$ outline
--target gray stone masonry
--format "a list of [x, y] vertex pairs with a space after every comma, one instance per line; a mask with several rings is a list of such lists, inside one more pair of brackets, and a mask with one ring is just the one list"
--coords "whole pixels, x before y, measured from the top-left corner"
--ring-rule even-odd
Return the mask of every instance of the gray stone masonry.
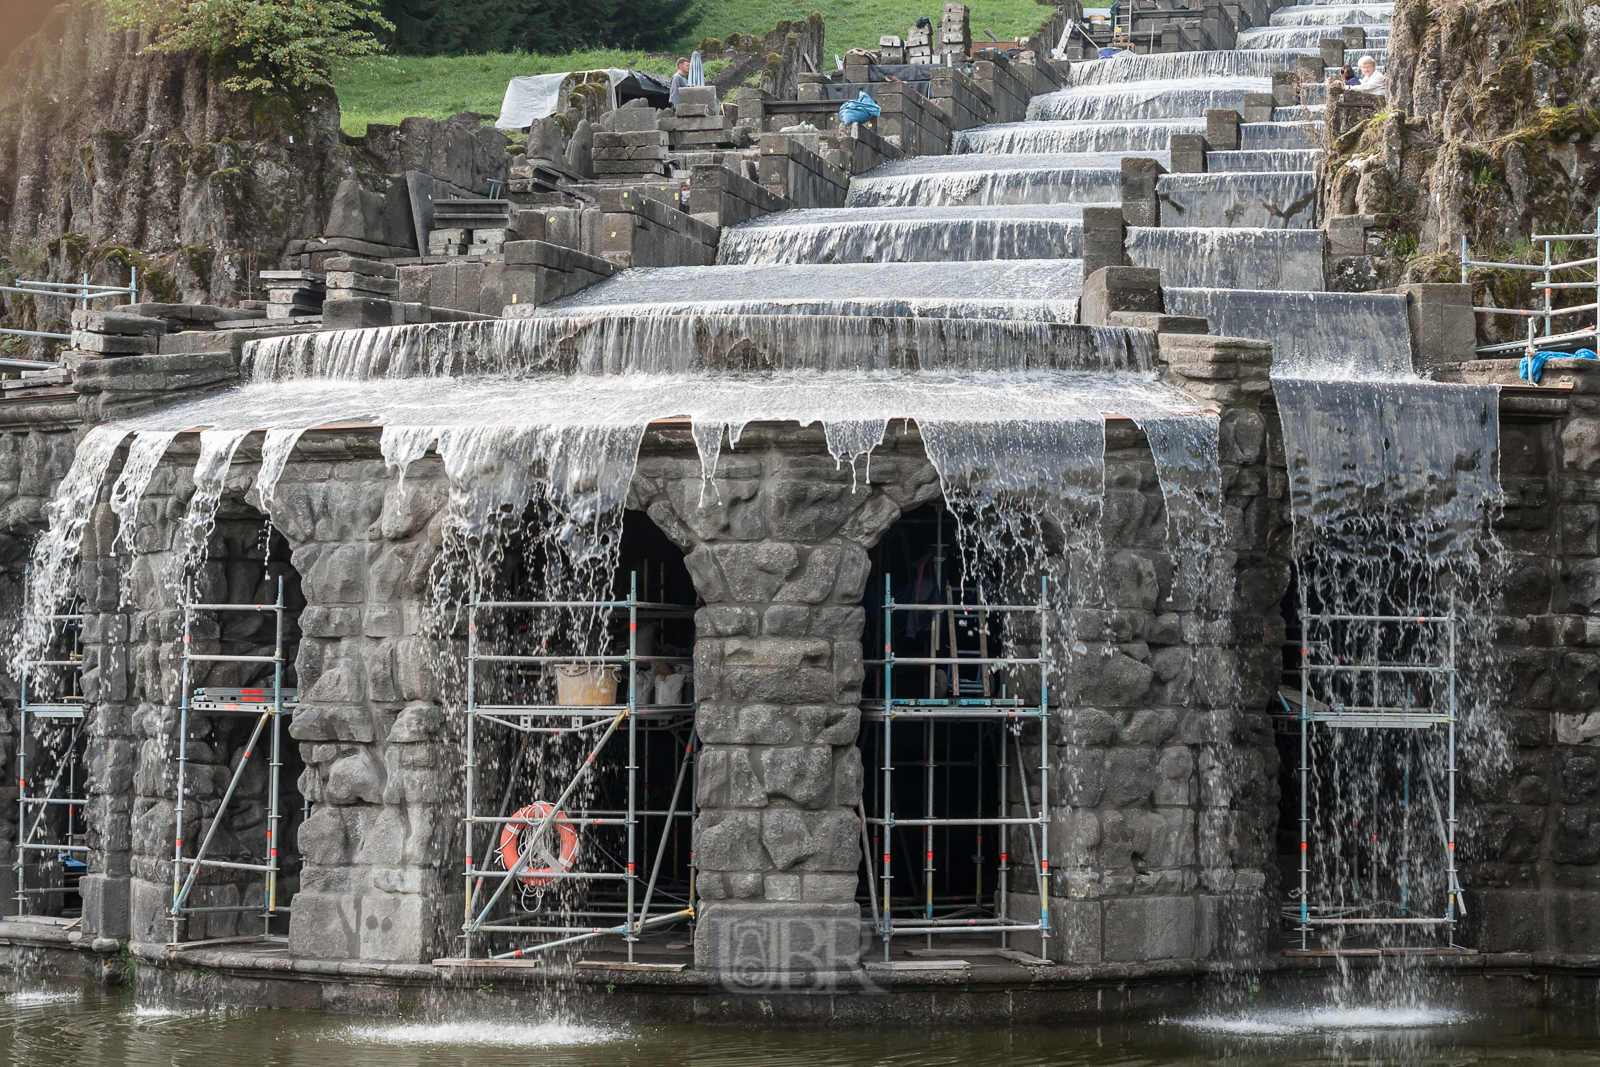
[[668, 206], [655, 197], [645, 195], [629, 187], [603, 187], [598, 191], [603, 228], [602, 256], [621, 267], [644, 266], [693, 266], [714, 264], [719, 230], [685, 212]]
[[1461, 363], [1476, 357], [1476, 323], [1470, 285], [1455, 283], [1413, 283], [1399, 288], [1407, 297], [1414, 365], [1419, 369]]
[[877, 101], [882, 111], [876, 120], [877, 129], [887, 142], [895, 146], [904, 155], [912, 156], [949, 154], [952, 126], [950, 116], [907, 83], [884, 83], [878, 90]]
[[970, 129], [996, 121], [994, 105], [987, 90], [959, 67], [933, 67], [930, 83], [930, 96], [932, 103], [949, 117], [952, 130]]
[[1083, 269], [1086, 279], [1103, 267], [1123, 267], [1128, 261], [1125, 250], [1125, 223], [1122, 209], [1120, 205], [1101, 206], [1085, 206], [1082, 213]]
[[1165, 310], [1159, 269], [1117, 265], [1097, 268], [1086, 278], [1080, 299], [1079, 322], [1086, 325], [1112, 325], [1111, 317], [1118, 313], [1160, 313]]
[[1169, 147], [1172, 173], [1206, 173], [1208, 168], [1206, 156], [1209, 147], [1205, 137], [1199, 134], [1174, 134], [1170, 136]]
[[1124, 220], [1128, 226], [1156, 227], [1161, 225], [1161, 207], [1157, 189], [1158, 178], [1168, 171], [1157, 161], [1151, 158], [1124, 156], [1121, 161], [1121, 204]]
[[1495, 526], [1506, 552], [1503, 593], [1496, 614], [1500, 698], [1496, 705], [1510, 740], [1509, 767], [1463, 766], [1469, 816], [1459, 849], [1468, 906], [1467, 942], [1483, 951], [1521, 951], [1560, 957], [1600, 955], [1600, 476], [1600, 367], [1587, 360], [1553, 359], [1546, 363], [1537, 393], [1518, 379], [1514, 358], [1464, 364], [1465, 380], [1525, 387], [1520, 394], [1502, 395], [1500, 462], [1503, 510]]
[[850, 175], [865, 173], [884, 163], [901, 157], [901, 151], [882, 137], [869, 124], [851, 123], [839, 126], [827, 136], [825, 143], [830, 146], [828, 150], [830, 160]]
[[1273, 93], [1256, 93], [1244, 93], [1242, 108], [1242, 120], [1246, 123], [1254, 123], [1271, 122], [1273, 118], [1273, 109], [1275, 102]]
[[1025, 119], [1029, 102], [1033, 94], [1032, 83], [1032, 68], [1013, 61], [1000, 52], [982, 52], [974, 64], [974, 76], [978, 88], [987, 94], [992, 110], [992, 122], [1017, 122]]
[[1344, 61], [1345, 43], [1342, 35], [1337, 37], [1319, 39], [1320, 58], [1323, 67], [1342, 67]]
[[709, 226], [725, 227], [790, 207], [789, 201], [722, 165], [702, 165], [691, 168], [688, 210], [698, 219]]
[[1271, 76], [1272, 84], [1271, 92], [1274, 105], [1285, 107], [1300, 104], [1299, 84], [1294, 73], [1290, 71], [1274, 71]]
[[[1107, 421], [1106, 603], [1077, 620], [1085, 649], [1076, 656], [1051, 735], [1050, 776], [1056, 814], [1050, 833], [1050, 940], [1019, 936], [1016, 943], [1062, 962], [1092, 964], [1171, 959], [1249, 959], [1272, 949], [1277, 923], [1267, 890], [1274, 886], [1273, 835], [1277, 822], [1277, 757], [1270, 720], [1262, 711], [1272, 692], [1285, 628], [1277, 609], [1288, 583], [1287, 489], [1275, 414], [1257, 406], [1269, 397], [1270, 344], [1237, 339], [1161, 336], [1162, 375], [1186, 390], [1199, 383], [1221, 409], [1221, 454], [1227, 534], [1222, 558], [1232, 589], [1209, 583], [1199, 597], [1172, 582], [1176, 560], [1143, 434], [1128, 420]], [[1025, 861], [1012, 868], [1013, 917], [1036, 921], [1040, 911], [1033, 872]], [[1012, 815], [1022, 815], [1021, 787], [1038, 803], [1037, 786], [1031, 775], [1014, 788]]]
[[774, 195], [784, 197], [796, 208], [831, 207], [842, 206], [848, 191], [849, 175], [839, 167], [825, 160], [795, 137], [779, 134], [767, 134], [761, 138], [759, 164], [760, 184]]
[[[1342, 28], [1342, 47], [1349, 50], [1365, 49], [1367, 35], [1364, 26], [1347, 26]], [[1335, 65], [1342, 66], [1343, 60], [1341, 55], [1340, 63]]]
[[695, 936], [697, 963], [712, 970], [729, 969], [728, 947], [741, 923], [784, 905], [797, 921], [835, 932], [824, 939], [846, 955], [831, 962], [847, 970], [857, 959], [859, 909], [855, 903], [862, 828], [857, 815], [863, 772], [857, 748], [865, 615], [860, 603], [869, 568], [867, 550], [900, 514], [938, 496], [938, 479], [916, 438], [895, 437], [873, 457], [871, 484], [834, 463], [819, 432], [752, 425], [734, 452], [725, 447], [709, 485], [702, 480], [699, 458], [686, 436], [680, 452], [642, 457], [630, 498], [679, 544], [704, 605], [696, 617], [695, 676], [701, 753], [697, 766], [698, 819], [695, 849], [699, 893], [705, 902]]
[[1212, 151], [1239, 151], [1241, 141], [1240, 130], [1242, 119], [1239, 113], [1232, 109], [1207, 109], [1205, 114], [1206, 122], [1206, 140]]

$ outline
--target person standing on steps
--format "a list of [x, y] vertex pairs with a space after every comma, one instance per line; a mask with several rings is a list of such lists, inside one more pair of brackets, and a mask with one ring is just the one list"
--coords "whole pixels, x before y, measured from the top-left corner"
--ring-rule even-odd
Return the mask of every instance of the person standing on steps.
[[690, 62], [689, 58], [680, 56], [677, 60], [677, 70], [670, 80], [669, 89], [669, 106], [675, 112], [679, 102], [679, 90], [689, 84], [689, 78]]
[[1377, 71], [1375, 59], [1370, 55], [1362, 55], [1357, 64], [1362, 80], [1354, 87], [1359, 91], [1372, 93], [1386, 96], [1384, 74]]

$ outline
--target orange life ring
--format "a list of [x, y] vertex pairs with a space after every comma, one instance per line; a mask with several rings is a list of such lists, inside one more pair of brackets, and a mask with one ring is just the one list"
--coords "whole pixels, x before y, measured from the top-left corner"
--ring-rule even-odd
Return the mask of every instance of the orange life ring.
[[[560, 842], [559, 853], [554, 855], [541, 847], [548, 865], [537, 869], [527, 867], [518, 880], [529, 887], [546, 887], [558, 879], [542, 876], [571, 870], [578, 848], [578, 833], [569, 823], [557, 821], [554, 825]], [[515, 869], [520, 859], [519, 840], [532, 823], [512, 821], [503, 826], [497, 851], [504, 868], [509, 871]], [[511, 820], [544, 820], [554, 810], [552, 805], [543, 801], [537, 801], [514, 812]], [[565, 813], [558, 812], [555, 818], [565, 820]]]

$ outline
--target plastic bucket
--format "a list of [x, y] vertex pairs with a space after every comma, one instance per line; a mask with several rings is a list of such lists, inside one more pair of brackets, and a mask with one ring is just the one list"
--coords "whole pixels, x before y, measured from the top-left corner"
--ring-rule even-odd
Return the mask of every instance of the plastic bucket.
[[557, 694], [558, 703], [563, 706], [600, 706], [615, 704], [619, 673], [618, 668], [613, 666], [574, 664], [558, 664], [556, 668]]

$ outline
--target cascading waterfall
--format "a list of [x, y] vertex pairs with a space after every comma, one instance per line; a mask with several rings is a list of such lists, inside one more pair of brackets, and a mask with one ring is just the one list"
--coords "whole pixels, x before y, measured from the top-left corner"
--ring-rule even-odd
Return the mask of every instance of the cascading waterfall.
[[1349, 377], [1352, 367], [1366, 368], [1364, 373], [1397, 376], [1408, 372], [1411, 364], [1409, 324], [1405, 296], [1384, 294], [1306, 293], [1173, 287], [1164, 291], [1167, 312], [1206, 318], [1215, 334], [1273, 341], [1277, 360], [1292, 360], [1308, 377]]
[[1273, 72], [1292, 68], [1299, 53], [1292, 51], [1241, 50], [1237, 51], [1202, 51], [1123, 55], [1074, 63], [1069, 74], [1071, 86], [1103, 86], [1168, 79], [1183, 82], [1193, 82], [1245, 78], [1270, 79]]
[[1312, 172], [1323, 153], [1319, 149], [1259, 149], [1227, 152], [1207, 152], [1207, 169], [1209, 173], [1252, 172]]
[[1290, 27], [1299, 26], [1337, 27], [1348, 26], [1388, 26], [1392, 15], [1393, 3], [1375, 3], [1373, 4], [1301, 5], [1284, 7], [1273, 12], [1269, 21], [1272, 26]]
[[1321, 129], [1315, 123], [1305, 122], [1300, 123], [1272, 122], [1268, 123], [1246, 123], [1241, 125], [1241, 146], [1245, 151], [1283, 150], [1321, 150]]
[[[1321, 40], [1339, 35], [1329, 31], [1325, 25], [1315, 24], [1308, 26], [1274, 26], [1254, 28], [1242, 31], [1239, 35], [1239, 48], [1303, 51], [1308, 54], [1317, 52]], [[1375, 25], [1366, 30], [1367, 41], [1382, 49], [1388, 35], [1387, 24], [1379, 26]]]
[[959, 154], [980, 154], [1149, 153], [1167, 151], [1172, 134], [1205, 134], [1205, 122], [1203, 118], [1128, 121], [1114, 124], [1046, 121], [1015, 123], [979, 127], [953, 133], [952, 152]]
[[1245, 93], [1271, 92], [1270, 77], [1242, 77], [1238, 78], [1201, 78], [1185, 81], [1149, 81], [1102, 86], [1076, 86], [1032, 98], [1026, 117], [1031, 121], [1112, 122], [1126, 120], [1204, 118], [1206, 110], [1215, 108], [1242, 109]]
[[1162, 201], [1163, 223], [1170, 226], [1213, 227], [1307, 228], [1314, 224], [1316, 187], [1314, 172], [1289, 171], [1264, 173], [1166, 174], [1157, 178], [1157, 191]]
[[[1120, 201], [1121, 156], [1065, 155], [1011, 155], [999, 166], [988, 156], [944, 156], [883, 165], [870, 176], [852, 180], [846, 204], [852, 207], [905, 206], [980, 206], [1037, 204], [1090, 204], [1113, 203]], [[1139, 153], [1162, 159], [1165, 153]]]
[[1126, 240], [1127, 253], [1135, 266], [1160, 268], [1164, 285], [1229, 289], [1247, 284], [1259, 289], [1303, 291], [1322, 289], [1324, 235], [1321, 229], [1295, 229], [1129, 227]]
[[723, 231], [717, 256], [720, 265], [792, 263], [949, 262], [1024, 259], [1035, 260], [1081, 258], [1081, 206], [1067, 205], [1061, 207], [836, 209], [786, 213]]

